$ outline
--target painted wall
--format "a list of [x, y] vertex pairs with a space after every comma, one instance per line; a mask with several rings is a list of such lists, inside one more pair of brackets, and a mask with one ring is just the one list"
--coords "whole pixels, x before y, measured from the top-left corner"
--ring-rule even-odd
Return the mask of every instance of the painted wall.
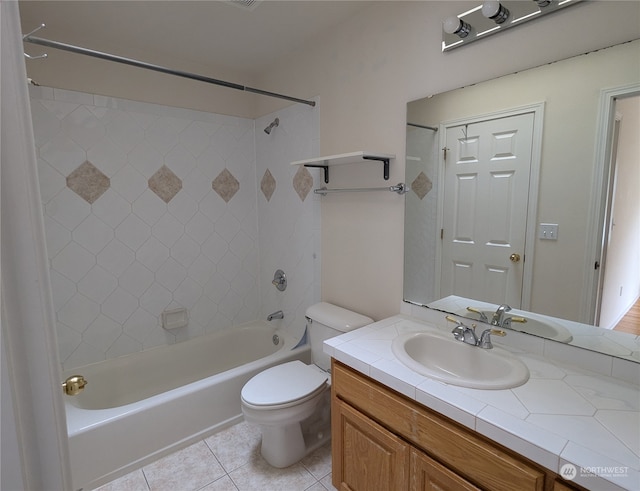
[[640, 297], [640, 201], [637, 196], [640, 188], [640, 141], [637, 137], [640, 133], [640, 96], [616, 101], [616, 112], [622, 116], [617, 154], [613, 214], [613, 225], [608, 244], [600, 327], [613, 328], [621, 318]]
[[[321, 96], [322, 106], [320, 129], [322, 155], [328, 155], [361, 149], [394, 153], [399, 157], [392, 163], [390, 184], [405, 180], [404, 165], [406, 103], [415, 99], [640, 37], [639, 3], [615, 2], [586, 2], [471, 45], [446, 53], [440, 51], [442, 18], [461, 12], [479, 2], [377, 2], [369, 9], [323, 36], [302, 52], [283, 60], [256, 82], [280, 87], [286, 91], [298, 86], [310, 87]], [[357, 310], [378, 319], [398, 311], [402, 295], [403, 243], [403, 201], [387, 195], [351, 194], [323, 198], [322, 209], [323, 262], [322, 279], [323, 298]], [[334, 168], [332, 186], [384, 186], [380, 170], [370, 163]], [[259, 100], [261, 110], [272, 111], [274, 101]], [[603, 29], [614, 24], [616, 29]]]
[[529, 310], [575, 321], [580, 321], [586, 247], [591, 238], [586, 234], [594, 160], [595, 139], [600, 93], [602, 88], [623, 86], [640, 80], [640, 68], [637, 62], [640, 56], [640, 40], [622, 45], [536, 68], [411, 103], [408, 118], [413, 122], [430, 125], [437, 125], [442, 122], [537, 103], [545, 103], [543, 127], [538, 202], [537, 223], [559, 223], [559, 239], [555, 241], [534, 240], [534, 248], [531, 306]]
[[[383, 181], [379, 164], [372, 163], [343, 166], [332, 170], [332, 187], [379, 186], [404, 181], [405, 124], [406, 103], [415, 99], [640, 37], [639, 2], [613, 1], [584, 2], [545, 18], [447, 53], [441, 53], [441, 20], [464, 11], [479, 2], [417, 1], [381, 1], [373, 5], [284, 58], [251, 83], [255, 86], [275, 87], [279, 92], [313, 94], [321, 97], [320, 128], [321, 141], [320, 154], [325, 155], [361, 150], [395, 153], [398, 157], [392, 162], [390, 181]], [[322, 298], [379, 319], [399, 311], [402, 297], [403, 255], [403, 200], [391, 192], [327, 196], [322, 199]], [[76, 70], [76, 65], [51, 65], [48, 80], [69, 79], [67, 73], [74, 72], [73, 89], [91, 92], [97, 82], [106, 93], [117, 90], [117, 96], [143, 100], [145, 91], [153, 90], [155, 73], [142, 80], [123, 67], [110, 66], [103, 82]], [[214, 100], [207, 95], [208, 110], [253, 117], [269, 114], [289, 104], [260, 96], [246, 109], [244, 100], [234, 109], [226, 93]], [[176, 81], [173, 92], [181, 91], [177, 104], [194, 105], [190, 97], [203, 98], [192, 85]], [[109, 88], [108, 80], [118, 80], [114, 89]], [[184, 67], [198, 71], [203, 67]]]
[[[56, 317], [60, 357], [65, 369], [199, 336], [266, 316], [265, 310], [285, 309], [288, 316], [279, 323], [301, 337], [304, 327], [304, 309], [320, 296], [315, 287], [320, 253], [315, 246], [318, 236], [319, 202], [304, 194], [304, 201], [296, 191], [289, 159], [307, 158], [317, 151], [317, 114], [297, 105], [278, 112], [282, 124], [268, 135], [261, 133], [256, 140], [253, 120], [43, 87], [31, 87], [33, 121]], [[188, 308], [189, 326], [169, 331], [161, 326], [161, 312], [177, 308]], [[285, 302], [270, 298], [271, 282], [276, 266], [285, 269], [291, 279]], [[276, 186], [267, 202], [258, 180], [269, 169]], [[261, 306], [261, 288], [268, 300]], [[259, 226], [258, 203], [264, 226]], [[261, 242], [269, 245], [261, 254]]]

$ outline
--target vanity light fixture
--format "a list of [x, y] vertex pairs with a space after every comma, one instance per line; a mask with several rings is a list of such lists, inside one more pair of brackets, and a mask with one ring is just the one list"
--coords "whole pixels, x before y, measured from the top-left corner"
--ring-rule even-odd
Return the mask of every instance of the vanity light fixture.
[[443, 24], [443, 28], [446, 33], [451, 34], [455, 34], [460, 38], [464, 38], [468, 36], [471, 30], [471, 26], [459, 18], [455, 16], [450, 16], [444, 20]]
[[497, 0], [484, 1], [481, 11], [483, 16], [493, 21], [497, 24], [501, 24], [505, 22], [508, 18], [511, 12], [505, 7]]
[[479, 39], [486, 38], [501, 31], [515, 27], [529, 21], [540, 18], [565, 8], [579, 3], [584, 0], [486, 0], [477, 4], [472, 8], [462, 13], [448, 17], [443, 21], [442, 34], [442, 51], [448, 51], [473, 42]]

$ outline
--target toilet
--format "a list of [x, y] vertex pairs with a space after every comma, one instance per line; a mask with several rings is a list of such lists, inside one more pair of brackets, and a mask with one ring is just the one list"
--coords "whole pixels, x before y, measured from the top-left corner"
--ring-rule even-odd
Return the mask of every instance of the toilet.
[[323, 352], [323, 341], [373, 322], [371, 318], [325, 302], [310, 306], [306, 311], [307, 325], [307, 334], [311, 348], [312, 365], [308, 365], [298, 360], [285, 363], [266, 369], [249, 380], [241, 390], [241, 405], [245, 420], [259, 425], [262, 433], [261, 454], [270, 465], [279, 468], [287, 467], [297, 462], [330, 439], [330, 357]]

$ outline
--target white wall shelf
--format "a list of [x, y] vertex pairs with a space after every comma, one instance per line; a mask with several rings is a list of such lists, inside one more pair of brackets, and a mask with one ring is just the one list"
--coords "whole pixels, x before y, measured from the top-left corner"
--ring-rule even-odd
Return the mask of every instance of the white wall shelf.
[[303, 165], [306, 167], [311, 167], [322, 168], [324, 171], [324, 182], [329, 183], [329, 167], [332, 166], [349, 164], [367, 161], [379, 161], [383, 163], [383, 176], [385, 180], [389, 180], [389, 164], [391, 159], [395, 159], [395, 154], [390, 154], [362, 151], [348, 153], [297, 161], [291, 163], [291, 165]]

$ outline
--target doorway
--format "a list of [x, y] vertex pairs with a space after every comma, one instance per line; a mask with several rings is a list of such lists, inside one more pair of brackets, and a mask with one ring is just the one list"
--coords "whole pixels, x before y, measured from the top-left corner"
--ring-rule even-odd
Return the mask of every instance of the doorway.
[[607, 329], [614, 329], [638, 301], [640, 297], [640, 201], [637, 196], [637, 191], [640, 187], [640, 143], [636, 137], [640, 132], [640, 95], [636, 94], [628, 97], [615, 97], [613, 107], [615, 115], [611, 127], [607, 193], [604, 217], [600, 280], [600, 288], [596, 310], [596, 324]]

